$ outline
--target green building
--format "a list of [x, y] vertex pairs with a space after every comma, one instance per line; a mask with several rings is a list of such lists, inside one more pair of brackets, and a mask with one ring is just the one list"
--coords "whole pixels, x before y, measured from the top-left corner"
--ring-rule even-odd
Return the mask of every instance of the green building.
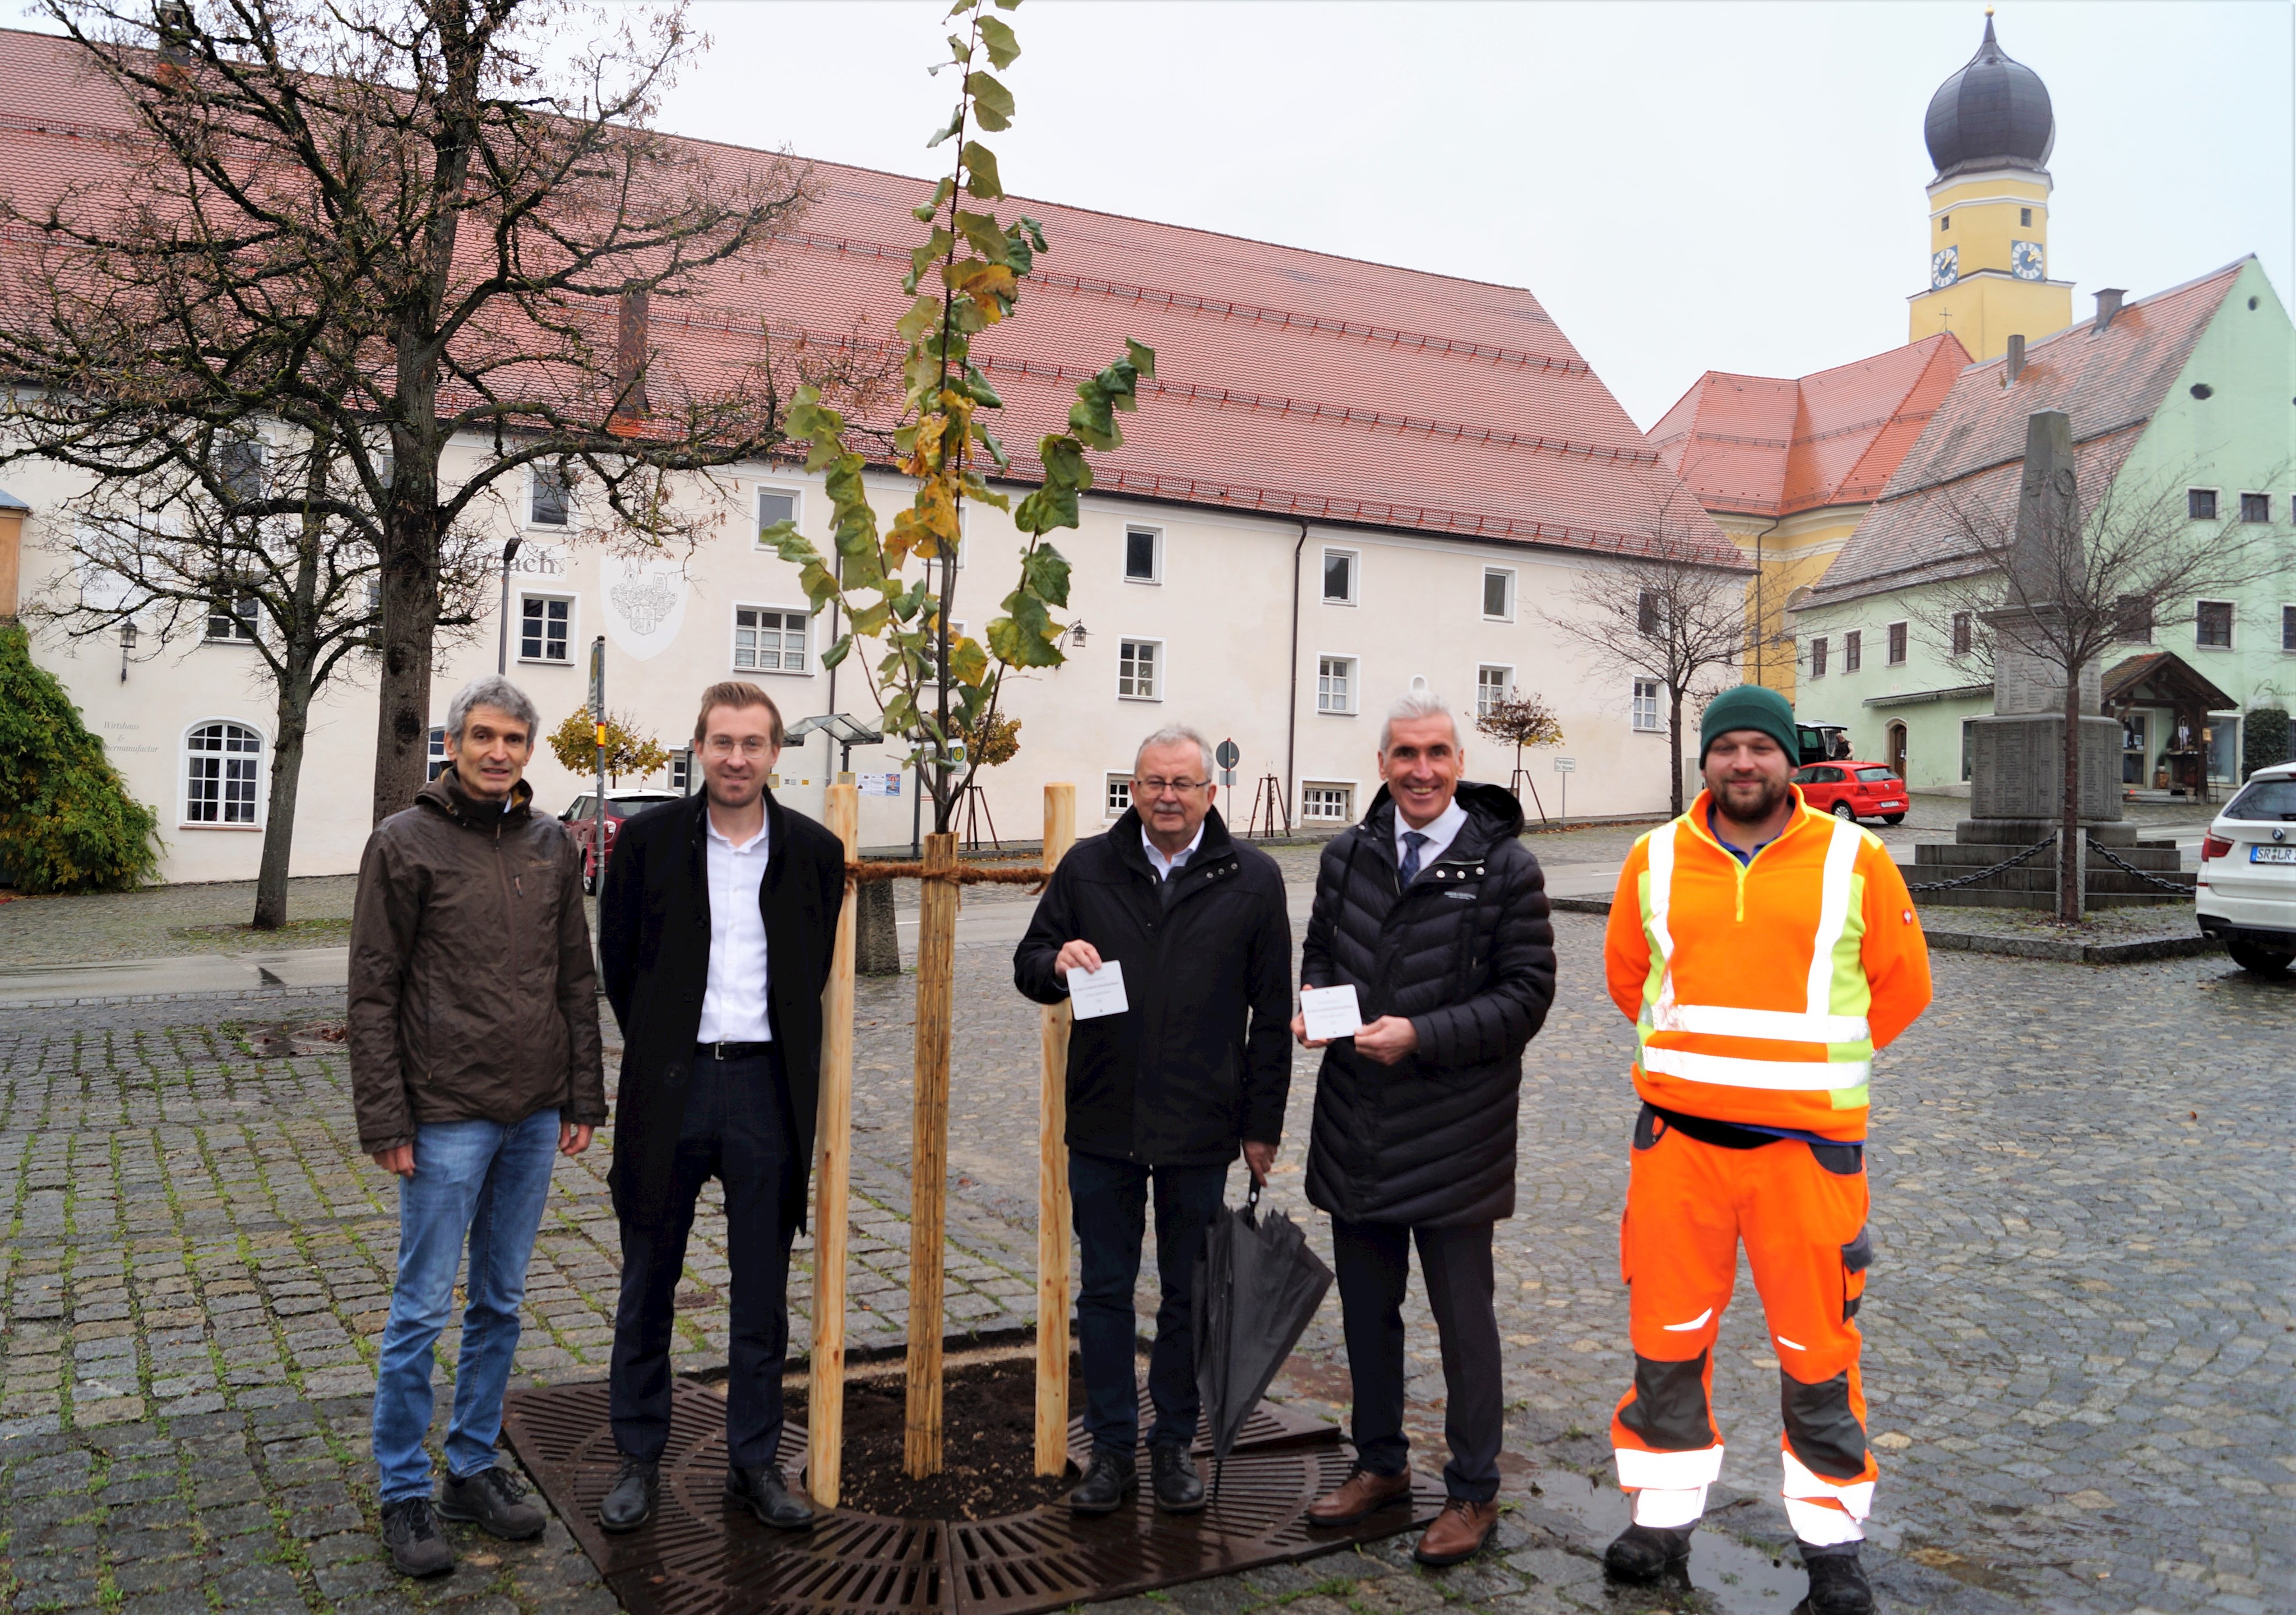
[[1960, 790], [1969, 777], [1965, 721], [1991, 711], [1991, 673], [1980, 633], [1953, 624], [1952, 598], [1988, 563], [1967, 535], [1971, 512], [2013, 519], [2029, 415], [2060, 409], [2070, 416], [2085, 508], [2106, 491], [2124, 507], [2164, 501], [2210, 531], [2261, 538], [2281, 562], [2262, 580], [2164, 609], [2149, 623], [2131, 618], [2127, 642], [2104, 659], [2102, 709], [2124, 723], [2123, 783], [2143, 791], [2237, 782], [2245, 712], [2290, 706], [2296, 693], [2296, 328], [2255, 258], [2134, 302], [2104, 290], [2095, 318], [1965, 368], [1819, 583], [1792, 604], [1800, 717], [1845, 725], [1858, 756], [1893, 763], [1916, 790]]

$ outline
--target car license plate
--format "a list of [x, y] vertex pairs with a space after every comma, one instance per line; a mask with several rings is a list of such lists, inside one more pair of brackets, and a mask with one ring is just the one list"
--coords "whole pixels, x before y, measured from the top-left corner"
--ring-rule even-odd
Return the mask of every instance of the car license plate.
[[2296, 864], [2296, 846], [2275, 845], [2259, 845], [2251, 847], [2251, 862], [2259, 864]]

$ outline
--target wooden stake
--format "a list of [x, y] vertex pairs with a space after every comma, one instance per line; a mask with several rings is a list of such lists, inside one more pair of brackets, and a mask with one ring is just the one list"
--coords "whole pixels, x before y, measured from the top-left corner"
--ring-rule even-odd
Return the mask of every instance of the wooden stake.
[[[834, 1509], [840, 1489], [852, 1070], [854, 1052], [857, 912], [856, 892], [849, 890], [840, 910], [833, 942], [831, 976], [824, 993], [814, 1232], [813, 1328], [808, 1406], [808, 1489], [817, 1504]], [[824, 822], [842, 841], [847, 860], [855, 858], [857, 843], [857, 789], [848, 777], [827, 790]]]
[[[1036, 1471], [1041, 1476], [1059, 1476], [1068, 1463], [1071, 1211], [1065, 1147], [1065, 1078], [1071, 1020], [1070, 1006], [1065, 1002], [1042, 1010], [1037, 1322], [1035, 1447]], [[1055, 869], [1075, 840], [1075, 785], [1054, 783], [1045, 787], [1043, 868]]]
[[939, 1473], [942, 1466], [942, 1357], [945, 1211], [951, 1035], [954, 930], [959, 894], [955, 881], [929, 877], [955, 868], [956, 835], [943, 831], [925, 837], [920, 911], [914, 1052], [905, 1468], [912, 1480]]

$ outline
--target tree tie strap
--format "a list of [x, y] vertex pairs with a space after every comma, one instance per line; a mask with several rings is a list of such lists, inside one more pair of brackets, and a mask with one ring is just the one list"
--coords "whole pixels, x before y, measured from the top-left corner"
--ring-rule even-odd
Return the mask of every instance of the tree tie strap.
[[903, 879], [941, 881], [962, 885], [984, 884], [1025, 885], [1041, 892], [1049, 873], [1038, 866], [985, 866], [956, 865], [941, 871], [928, 870], [922, 863], [908, 861], [849, 860], [845, 866], [849, 886]]

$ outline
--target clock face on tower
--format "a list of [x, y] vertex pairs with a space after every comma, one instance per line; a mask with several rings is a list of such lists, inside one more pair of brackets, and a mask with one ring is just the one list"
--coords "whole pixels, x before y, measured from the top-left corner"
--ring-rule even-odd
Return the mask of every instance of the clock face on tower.
[[1939, 250], [1931, 255], [1931, 278], [1933, 289], [1940, 289], [1953, 285], [1957, 278], [1957, 245]]
[[2030, 281], [2039, 281], [2045, 278], [2043, 249], [2040, 243], [2024, 241], [2013, 241], [2012, 272], [2015, 278]]

